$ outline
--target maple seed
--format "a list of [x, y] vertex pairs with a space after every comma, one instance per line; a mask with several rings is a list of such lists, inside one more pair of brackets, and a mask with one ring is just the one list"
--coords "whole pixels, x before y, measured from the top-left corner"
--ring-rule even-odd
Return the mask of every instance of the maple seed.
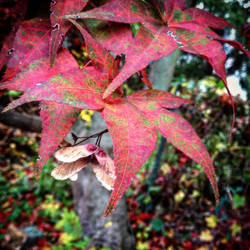
[[107, 155], [104, 151], [100, 149], [96, 154], [97, 156], [102, 157], [106, 157]]
[[51, 176], [58, 180], [64, 180], [69, 179], [73, 181], [77, 180], [78, 176], [78, 172], [85, 167], [90, 164], [97, 178], [106, 189], [111, 190], [113, 189], [115, 179], [116, 179], [114, 163], [113, 161], [104, 150], [95, 145], [91, 144], [87, 144], [85, 145], [75, 146], [63, 148], [59, 149], [55, 154], [55, 158], [63, 163], [56, 168], [51, 172]]

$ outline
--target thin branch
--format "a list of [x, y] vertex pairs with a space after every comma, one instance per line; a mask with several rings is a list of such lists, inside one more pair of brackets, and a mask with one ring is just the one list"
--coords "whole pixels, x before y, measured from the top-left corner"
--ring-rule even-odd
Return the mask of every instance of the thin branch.
[[101, 140], [101, 138], [103, 134], [108, 132], [108, 129], [106, 129], [98, 133], [92, 134], [94, 135], [79, 137], [74, 134], [71, 135], [73, 136], [71, 137], [76, 138], [76, 142], [78, 139], [84, 139], [79, 142], [74, 144], [74, 145], [78, 145], [82, 143], [91, 138], [97, 138], [96, 144], [99, 145]]

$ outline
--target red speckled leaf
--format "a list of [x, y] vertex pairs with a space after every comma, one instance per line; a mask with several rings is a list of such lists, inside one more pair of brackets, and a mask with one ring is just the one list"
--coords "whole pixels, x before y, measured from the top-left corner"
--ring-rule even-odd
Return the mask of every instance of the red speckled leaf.
[[219, 198], [219, 194], [217, 185], [216, 176], [214, 168], [213, 163], [205, 147], [193, 129], [192, 126], [179, 115], [175, 113], [161, 108], [154, 112], [148, 113], [147, 116], [150, 119], [154, 120], [155, 128], [171, 143], [185, 154], [196, 162], [200, 164], [209, 179], [213, 189], [217, 203]]
[[164, 22], [168, 21], [171, 17], [174, 9], [178, 8], [183, 9], [186, 7], [186, 3], [185, 0], [154, 0], [156, 7], [161, 15], [162, 19]]
[[39, 152], [40, 159], [36, 162], [36, 167], [40, 170], [44, 164], [45, 165], [51, 154], [55, 151], [59, 144], [69, 132], [72, 126], [77, 118], [80, 110], [67, 105], [54, 102], [42, 101], [40, 105], [41, 109], [40, 115], [42, 118], [42, 127], [41, 142]]
[[163, 28], [158, 30], [158, 32], [152, 35], [153, 34], [147, 32], [142, 26], [134, 38], [133, 43], [127, 45], [128, 47], [126, 57], [126, 61], [123, 67], [119, 73], [110, 84], [105, 92], [103, 97], [105, 98], [109, 95], [125, 81], [131, 76], [138, 71], [143, 69], [148, 65], [150, 61], [156, 60], [168, 55], [178, 48], [177, 44], [170, 36], [166, 35], [167, 28]]
[[110, 78], [114, 78], [114, 73], [112, 72], [114, 68], [114, 59], [112, 55], [94, 38], [79, 24], [75, 21], [71, 19], [68, 20], [73, 23], [79, 30], [83, 37], [84, 38], [88, 54], [92, 61], [100, 65], [102, 70], [106, 70], [109, 74], [110, 72]]
[[69, 14], [74, 14], [79, 12], [80, 11], [85, 7], [88, 2], [88, 0], [52, 0], [50, 9], [51, 11], [50, 19], [52, 28], [50, 46], [50, 62], [51, 66], [53, 65], [56, 55], [57, 51], [61, 45], [67, 32], [71, 26], [70, 23], [69, 23], [64, 20], [63, 20], [62, 16]]
[[[25, 93], [18, 99], [9, 104], [5, 111], [16, 107], [24, 103], [32, 101], [40, 101], [42, 100], [53, 101], [70, 105], [82, 109], [101, 109], [103, 106], [102, 95], [107, 83], [106, 76], [97, 71], [91, 67], [84, 70], [80, 70], [75, 60], [69, 52], [65, 49], [57, 57], [53, 68], [49, 67], [47, 59], [38, 60], [30, 64], [28, 69], [20, 73], [12, 80], [1, 85], [2, 88], [15, 89], [25, 91]], [[23, 89], [17, 89], [20, 84]]]
[[[144, 103], [140, 100], [138, 103], [138, 93], [129, 96], [128, 99], [130, 102], [143, 112], [144, 116], [151, 122], [152, 126], [160, 132], [167, 140], [184, 153], [189, 157], [201, 165], [209, 179], [214, 191], [216, 199], [217, 201], [219, 196], [215, 173], [212, 161], [205, 147], [193, 129], [191, 125], [178, 114], [170, 111], [165, 108], [175, 108], [189, 101], [181, 98], [176, 98], [171, 95], [166, 93], [165, 96], [166, 96], [165, 105], [161, 102], [157, 102], [157, 99], [152, 99], [150, 91], [155, 96], [157, 92], [161, 100], [164, 95], [162, 91], [153, 90], [155, 91], [148, 90], [140, 93], [140, 98], [142, 98], [147, 92], [150, 98], [146, 97]], [[168, 99], [167, 94], [170, 98]]]
[[[148, 29], [152, 32], [152, 37], [158, 36], [160, 30], [164, 30], [160, 37], [161, 41], [174, 39], [176, 44], [171, 46], [177, 48], [177, 44], [185, 51], [203, 56], [211, 65], [217, 74], [221, 77], [227, 89], [232, 102], [231, 95], [227, 87], [226, 80], [225, 67], [224, 67], [226, 55], [221, 45], [214, 40], [214, 39], [227, 42], [236, 48], [241, 50], [249, 56], [249, 52], [238, 42], [225, 40], [209, 29], [209, 27], [216, 28], [223, 28], [227, 26], [231, 26], [228, 22], [205, 11], [194, 8], [191, 8], [185, 11], [185, 0], [155, 0], [156, 7], [161, 15], [159, 19], [162, 20], [161, 26], [153, 24], [157, 22], [156, 18], [150, 21], [148, 17], [152, 18], [152, 15], [147, 13], [143, 16], [135, 11], [131, 12], [132, 8], [126, 10], [125, 20], [119, 16], [119, 10], [124, 8], [124, 3], [121, 1], [111, 1], [101, 7], [91, 10], [89, 14], [83, 13], [79, 16], [85, 18], [94, 18], [128, 23], [135, 22], [140, 22]], [[145, 47], [145, 40], [153, 40], [146, 37], [144, 41], [138, 39], [138, 43], [135, 38], [131, 45], [129, 39], [128, 44], [128, 48], [124, 49], [127, 57], [126, 62], [123, 68], [116, 78], [111, 83], [104, 94], [104, 98], [114, 91], [119, 86], [129, 77], [134, 73], [147, 66], [148, 62], [148, 59], [143, 52]], [[154, 46], [149, 46], [146, 48], [150, 48], [151, 57], [155, 60], [164, 56], [157, 43], [154, 43]], [[157, 46], [157, 56], [153, 51], [152, 47]], [[142, 45], [143, 51], [138, 51], [137, 48], [140, 48], [140, 42]], [[234, 105], [232, 101], [233, 112], [234, 114]], [[118, 46], [121, 51], [123, 46]], [[111, 44], [107, 43], [112, 50]], [[114, 41], [115, 34], [111, 40]], [[145, 58], [145, 60], [140, 60], [141, 58]], [[140, 10], [139, 6], [136, 10]], [[135, 64], [139, 61], [138, 65]]]
[[131, 30], [131, 27], [128, 25], [117, 23], [112, 23], [112, 25], [110, 25], [106, 28], [96, 29], [91, 28], [93, 27], [89, 27], [89, 28], [91, 32], [106, 49], [112, 52], [117, 55], [124, 54], [128, 54], [132, 43], [134, 39], [133, 38]]
[[18, 30], [12, 47], [13, 49], [3, 80], [4, 81], [8, 80], [12, 78], [17, 74], [24, 70], [35, 60], [48, 57], [49, 53], [48, 54], [49, 46], [49, 37], [50, 33], [48, 20], [38, 19], [33, 19], [28, 21], [24, 21], [20, 26]]
[[78, 18], [87, 19], [98, 19], [124, 23], [132, 23], [148, 21], [151, 22], [159, 22], [153, 16], [151, 12], [150, 6], [146, 4], [139, 0], [109, 0], [107, 3], [101, 6], [85, 12], [74, 14], [76, 15], [67, 15], [63, 18], [80, 19]]
[[181, 49], [187, 52], [200, 55], [208, 61], [213, 68], [215, 72], [222, 80], [226, 88], [232, 103], [233, 115], [232, 128], [230, 132], [230, 139], [232, 134], [232, 130], [234, 126], [235, 120], [235, 109], [233, 100], [231, 94], [230, 90], [228, 88], [227, 84], [225, 66], [226, 58], [226, 54], [222, 45], [218, 41], [208, 39], [207, 37], [194, 31], [189, 31], [181, 29], [173, 29], [177, 35], [180, 39], [179, 41], [184, 45]]
[[219, 196], [215, 173], [212, 161], [205, 147], [189, 123], [179, 115], [166, 109], [166, 108], [173, 109], [177, 108], [185, 103], [189, 103], [191, 101], [178, 97], [176, 97], [164, 91], [152, 90], [143, 90], [131, 95], [117, 103], [113, 105], [106, 105], [102, 113], [102, 117], [106, 121], [113, 143], [116, 179], [114, 185], [114, 189], [112, 193], [107, 207], [104, 216], [108, 216], [115, 207], [118, 200], [120, 199], [141, 166], [149, 157], [155, 147], [157, 129], [173, 145], [202, 166], [212, 185], [217, 201]]
[[114, 185], [114, 189], [112, 193], [107, 207], [104, 216], [108, 216], [115, 207], [117, 202], [122, 196], [124, 192], [129, 186], [132, 178], [134, 178], [136, 173], [144, 162], [148, 159], [155, 147], [156, 139], [157, 137], [155, 132], [150, 127], [148, 122], [135, 107], [126, 102], [122, 101], [119, 104], [107, 105], [102, 113], [102, 117], [106, 122], [113, 142], [116, 179]]
[[229, 44], [239, 50], [246, 54], [249, 58], [250, 54], [249, 51], [245, 49], [243, 45], [240, 43], [236, 41], [230, 40], [225, 39], [219, 36], [213, 31], [210, 28], [199, 25], [196, 21], [188, 21], [186, 22], [175, 22], [170, 24], [171, 30], [179, 30], [179, 29], [188, 31], [187, 32], [187, 33], [192, 31], [195, 32], [199, 33], [201, 37], [202, 36], [205, 37], [211, 40], [216, 40], [228, 43]]
[[10, 32], [4, 41], [0, 52], [0, 71], [4, 65], [5, 64], [7, 63], [13, 51], [13, 45], [16, 34], [17, 31], [20, 24], [23, 19], [26, 12], [28, 0], [21, 0], [16, 3], [16, 5], [10, 10], [9, 11], [9, 15], [14, 16], [12, 15], [16, 16], [15, 22], [12, 24], [12, 28]]
[[233, 28], [233, 27], [230, 23], [223, 19], [215, 16], [207, 11], [196, 8], [191, 8], [186, 10], [182, 10], [179, 8], [174, 8], [172, 14], [168, 20], [168, 24], [171, 24], [171, 28], [172, 27], [176, 24], [180, 24], [191, 23], [195, 25], [195, 23], [203, 27], [209, 27], [213, 28], [218, 29], [224, 28], [228, 26]]
[[[170, 93], [165, 91], [157, 90], [151, 89], [153, 90], [142, 90], [128, 96], [127, 99], [142, 110], [145, 109], [143, 108], [148, 109], [152, 108], [153, 109], [156, 104], [161, 107], [170, 109], [174, 109], [178, 108], [182, 105], [188, 103], [192, 103], [192, 101], [190, 100], [175, 96]], [[150, 106], [153, 105], [152, 107]]]
[[210, 13], [204, 10], [196, 8], [190, 8], [184, 11], [189, 14], [190, 14], [195, 21], [200, 25], [203, 26], [207, 26], [212, 28], [219, 29], [224, 28], [228, 26], [233, 28], [232, 24], [231, 24], [224, 19], [217, 17]]

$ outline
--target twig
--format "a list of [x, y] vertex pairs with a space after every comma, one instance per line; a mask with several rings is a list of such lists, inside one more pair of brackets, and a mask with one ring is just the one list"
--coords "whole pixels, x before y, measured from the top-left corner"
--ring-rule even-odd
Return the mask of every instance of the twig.
[[101, 138], [103, 134], [108, 132], [108, 129], [106, 129], [98, 133], [88, 136], [79, 137], [72, 133], [72, 136], [75, 141], [75, 142], [79, 139], [83, 139], [83, 140], [79, 142], [74, 144], [74, 145], [78, 145], [82, 143], [91, 138], [97, 138], [96, 145], [98, 145], [99, 147], [101, 140]]

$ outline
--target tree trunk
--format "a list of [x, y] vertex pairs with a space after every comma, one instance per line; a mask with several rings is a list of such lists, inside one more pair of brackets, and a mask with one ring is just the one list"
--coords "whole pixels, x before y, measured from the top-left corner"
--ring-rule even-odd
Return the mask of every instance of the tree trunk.
[[150, 66], [150, 72], [149, 77], [155, 89], [168, 91], [167, 90], [169, 89], [171, 81], [172, 81], [176, 63], [180, 55], [180, 51], [181, 50], [177, 49], [170, 55], [166, 57], [164, 57], [159, 60], [152, 62]]

